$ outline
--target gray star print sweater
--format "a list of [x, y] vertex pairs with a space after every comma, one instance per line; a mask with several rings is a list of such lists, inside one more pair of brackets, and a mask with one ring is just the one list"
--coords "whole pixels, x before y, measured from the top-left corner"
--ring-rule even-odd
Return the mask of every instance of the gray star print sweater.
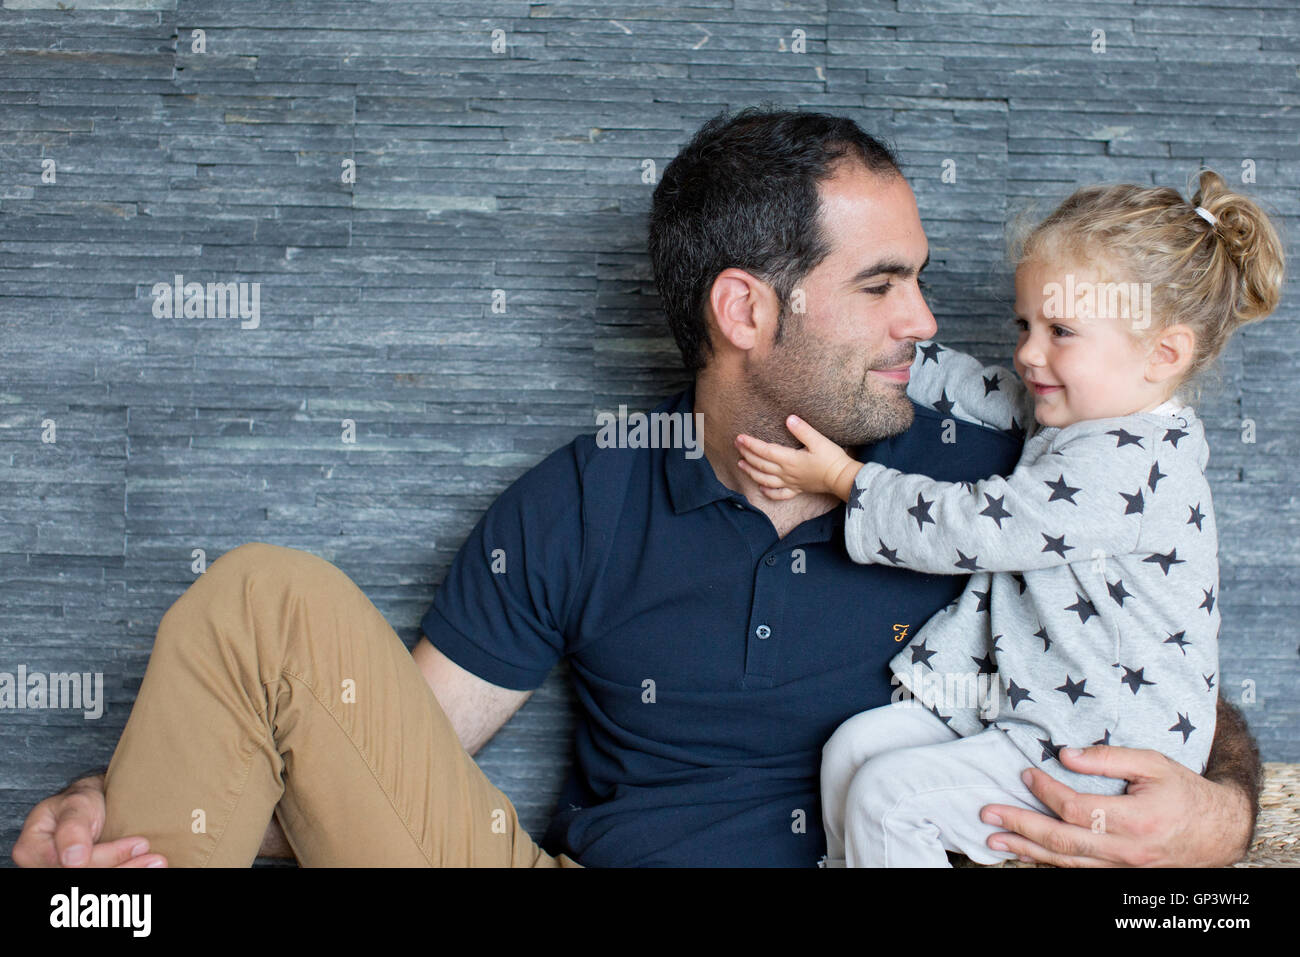
[[947, 415], [1029, 437], [1013, 473], [973, 483], [946, 483], [867, 462], [856, 476], [845, 524], [847, 551], [857, 563], [889, 563], [932, 574], [972, 574], [962, 595], [926, 622], [890, 665], [901, 686], [895, 700], [911, 694], [966, 737], [993, 725], [1004, 730], [1032, 763], [1081, 793], [1122, 793], [1124, 781], [1070, 772], [1056, 760], [1060, 747], [1099, 743], [1157, 750], [1200, 774], [1205, 766], [1215, 728], [1219, 632], [1217, 533], [1205, 468], [1209, 453], [1202, 424], [1189, 406], [1173, 401], [1152, 412], [1074, 423], [1064, 428], [1039, 426], [1033, 415], [1034, 398], [1015, 372], [928, 341], [919, 344], [907, 392], [913, 400]]

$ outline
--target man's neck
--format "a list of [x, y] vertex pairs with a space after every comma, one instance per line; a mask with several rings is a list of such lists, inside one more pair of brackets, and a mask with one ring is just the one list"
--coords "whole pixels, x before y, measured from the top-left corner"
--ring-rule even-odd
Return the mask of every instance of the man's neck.
[[740, 454], [734, 443], [736, 435], [742, 433], [767, 441], [798, 447], [797, 443], [785, 427], [784, 417], [795, 410], [779, 410], [766, 408], [764, 403], [742, 391], [718, 382], [705, 371], [696, 378], [693, 412], [703, 413], [703, 444], [705, 456], [719, 481], [726, 487], [741, 493], [755, 507], [767, 514], [781, 538], [802, 522], [832, 510], [841, 502], [832, 494], [802, 493], [784, 501], [774, 501], [764, 495], [761, 487], [739, 468]]

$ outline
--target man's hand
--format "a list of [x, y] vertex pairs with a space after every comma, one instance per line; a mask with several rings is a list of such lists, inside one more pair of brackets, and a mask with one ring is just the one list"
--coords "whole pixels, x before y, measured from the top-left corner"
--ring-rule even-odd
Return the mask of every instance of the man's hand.
[[981, 820], [1010, 830], [989, 836], [989, 847], [1008, 850], [1026, 860], [1066, 867], [1142, 866], [1147, 867], [1224, 867], [1238, 861], [1249, 841], [1253, 817], [1245, 795], [1236, 787], [1212, 782], [1156, 751], [1099, 745], [1081, 749], [1061, 749], [1060, 760], [1069, 770], [1128, 780], [1127, 793], [1113, 797], [1076, 792], [1035, 767], [1027, 770], [1024, 777], [1030, 789], [1060, 820], [1023, 808], [993, 804], [981, 809]]
[[126, 837], [103, 843], [95, 843], [102, 832], [106, 815], [104, 777], [99, 775], [78, 780], [67, 789], [38, 803], [26, 819], [22, 832], [12, 851], [12, 859], [21, 867], [143, 867], [166, 866], [166, 860], [161, 855], [148, 853], [148, 842], [142, 837]]

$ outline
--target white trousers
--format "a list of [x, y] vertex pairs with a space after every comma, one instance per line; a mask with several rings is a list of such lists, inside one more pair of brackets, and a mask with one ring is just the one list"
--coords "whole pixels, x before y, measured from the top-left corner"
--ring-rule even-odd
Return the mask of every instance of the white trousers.
[[1020, 776], [1031, 764], [1001, 729], [992, 728], [964, 739], [928, 710], [906, 700], [855, 715], [840, 725], [824, 747], [821, 769], [822, 812], [828, 845], [826, 867], [949, 867], [946, 850], [962, 853], [977, 863], [991, 864], [1017, 855], [990, 849], [985, 842], [993, 833], [1006, 829], [983, 823], [978, 816], [982, 807], [992, 803], [1017, 805], [1056, 816], [1025, 787]]

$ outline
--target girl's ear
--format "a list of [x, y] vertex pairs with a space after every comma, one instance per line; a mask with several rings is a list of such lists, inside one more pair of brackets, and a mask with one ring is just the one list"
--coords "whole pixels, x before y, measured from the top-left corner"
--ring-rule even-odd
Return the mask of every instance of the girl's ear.
[[1195, 334], [1187, 324], [1179, 323], [1158, 332], [1148, 354], [1146, 378], [1149, 382], [1158, 383], [1180, 376], [1191, 364], [1194, 358]]

